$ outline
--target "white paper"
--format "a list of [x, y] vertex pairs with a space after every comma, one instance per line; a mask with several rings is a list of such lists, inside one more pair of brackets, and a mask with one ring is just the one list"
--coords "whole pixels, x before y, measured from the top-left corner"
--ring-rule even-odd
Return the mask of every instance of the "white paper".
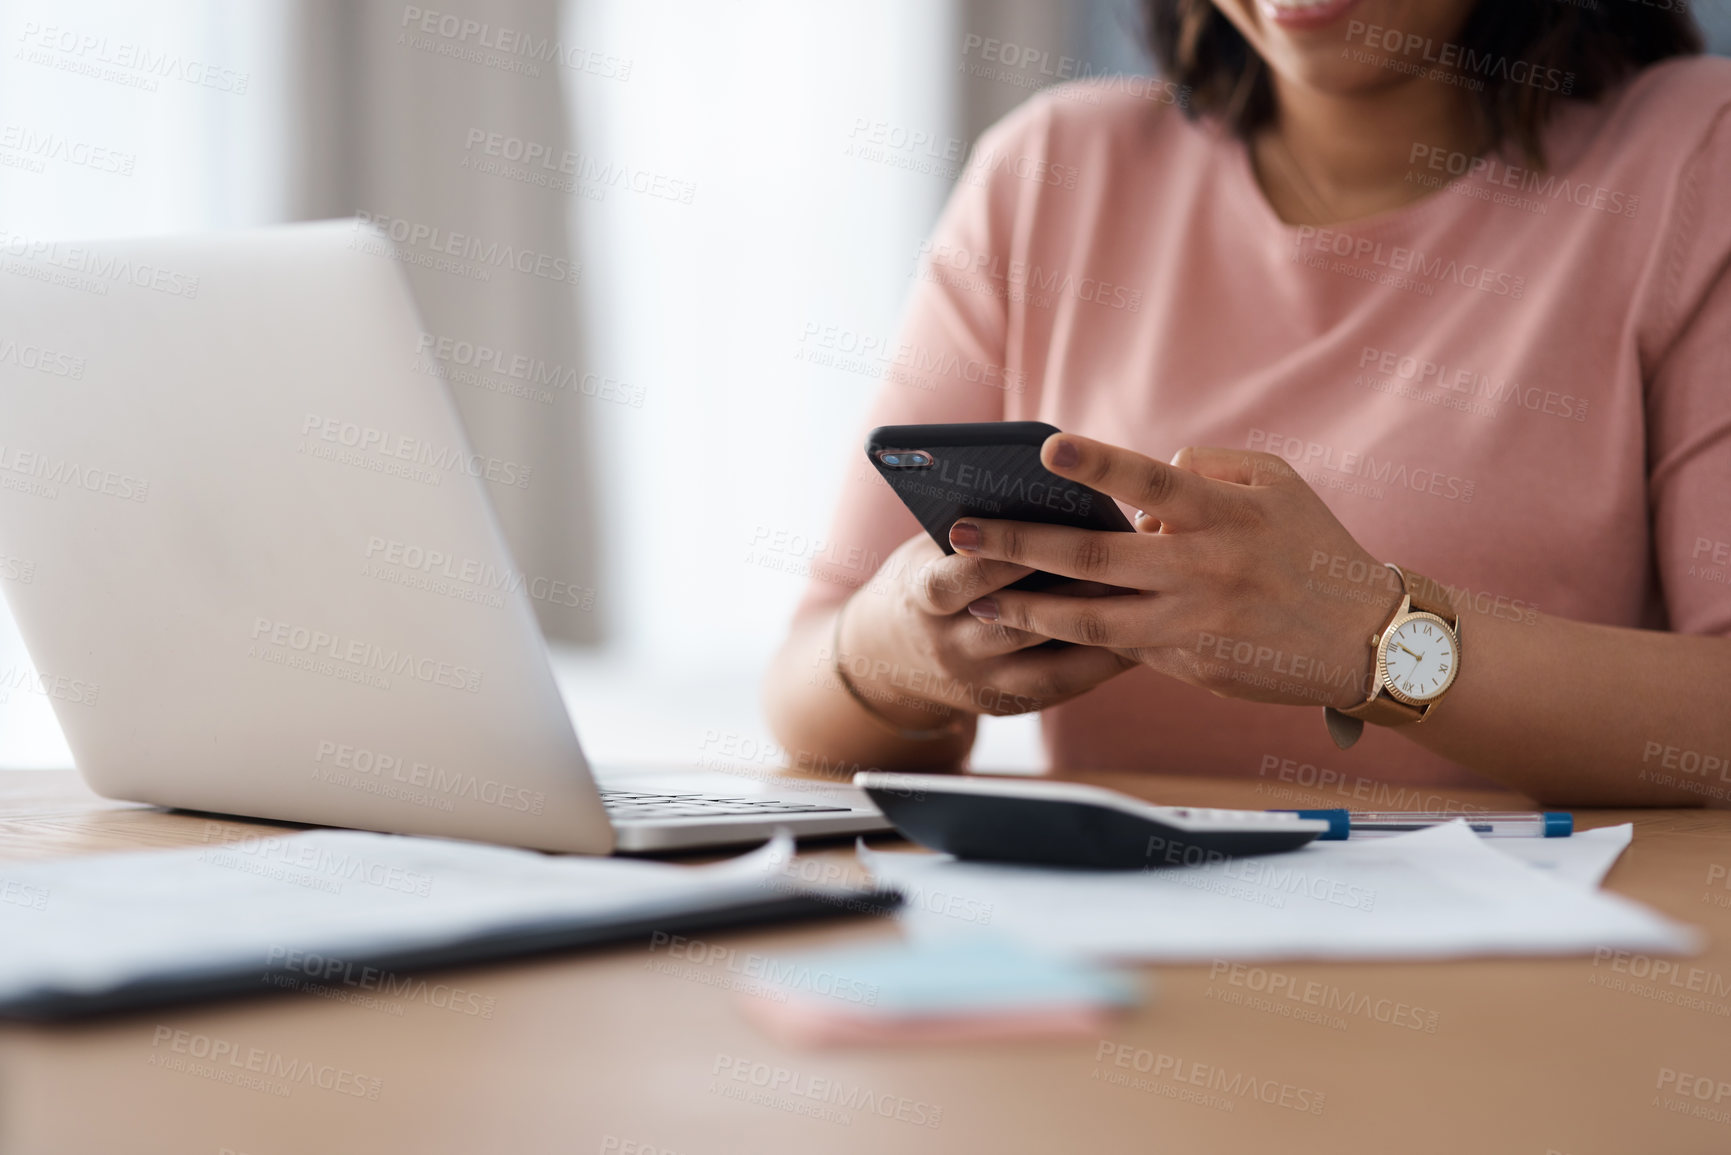
[[1631, 844], [1633, 824], [1626, 824], [1583, 831], [1563, 838], [1483, 838], [1485, 846], [1537, 869], [1549, 872], [1558, 880], [1589, 889], [1599, 887], [1619, 856]]
[[255, 837], [196, 848], [0, 864], [0, 1000], [42, 990], [101, 991], [132, 978], [263, 967], [283, 961], [291, 950], [339, 959], [435, 946], [486, 931], [545, 918], [639, 916], [690, 909], [694, 899], [737, 900], [788, 881], [778, 876], [792, 849], [786, 834], [752, 852], [713, 866], [687, 867], [625, 859], [548, 855], [469, 842], [346, 831], [319, 831]]
[[1059, 951], [1100, 959], [1195, 962], [1217, 959], [1406, 959], [1583, 954], [1602, 946], [1660, 953], [1688, 953], [1698, 949], [1699, 934], [1628, 899], [1571, 883], [1499, 853], [1459, 822], [1383, 839], [1316, 842], [1290, 853], [1139, 872], [1085, 872], [963, 862], [942, 855], [864, 852], [863, 859], [878, 881], [905, 890], [904, 924], [915, 937], [987, 931]]

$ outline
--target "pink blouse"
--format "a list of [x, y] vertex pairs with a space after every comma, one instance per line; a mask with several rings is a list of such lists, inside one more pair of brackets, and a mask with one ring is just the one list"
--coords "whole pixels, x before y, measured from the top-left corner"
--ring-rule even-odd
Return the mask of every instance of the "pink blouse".
[[[1242, 447], [1279, 454], [1296, 467], [1366, 550], [1446, 583], [1480, 610], [1516, 622], [1542, 613], [1583, 621], [1723, 636], [1731, 633], [1731, 60], [1684, 58], [1649, 68], [1595, 104], [1567, 102], [1548, 125], [1545, 170], [1530, 169], [1512, 150], [1481, 160], [1414, 142], [1409, 179], [1436, 191], [1397, 210], [1328, 228], [1285, 225], [1264, 200], [1242, 142], [1137, 95], [1079, 83], [1042, 92], [984, 135], [918, 263], [900, 345], [868, 424], [1036, 419], [1165, 460], [1185, 444]], [[1377, 784], [1476, 783], [1476, 775], [1376, 727], [1345, 753], [1326, 737], [1320, 709], [1230, 701], [1138, 668], [1042, 715], [1048, 759], [1063, 767], [1260, 776], [1272, 782], [1370, 783], [1352, 803], [1396, 802]], [[918, 526], [854, 447], [839, 512], [799, 612], [836, 605]], [[1349, 587], [1323, 558], [1314, 580]], [[1470, 617], [1461, 676], [1471, 677]]]

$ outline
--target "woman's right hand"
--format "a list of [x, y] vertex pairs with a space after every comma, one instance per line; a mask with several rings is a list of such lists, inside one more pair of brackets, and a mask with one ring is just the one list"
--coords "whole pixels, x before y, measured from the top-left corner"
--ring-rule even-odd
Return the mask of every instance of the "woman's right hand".
[[955, 713], [1005, 715], [1037, 711], [1079, 695], [1135, 664], [1105, 648], [1072, 645], [1042, 646], [1049, 638], [975, 619], [966, 609], [971, 602], [1017, 581], [1034, 571], [1011, 563], [946, 554], [923, 533], [897, 547], [870, 582], [854, 593], [841, 610], [840, 662], [853, 686], [885, 717], [910, 731], [942, 727]]

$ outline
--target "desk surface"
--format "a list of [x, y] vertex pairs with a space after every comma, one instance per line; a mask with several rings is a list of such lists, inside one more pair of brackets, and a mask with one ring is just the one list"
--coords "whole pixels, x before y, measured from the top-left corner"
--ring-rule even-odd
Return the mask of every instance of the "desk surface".
[[[624, 1153], [1217, 1151], [1673, 1153], [1731, 1151], [1731, 812], [1578, 812], [1583, 828], [1633, 820], [1637, 833], [1606, 885], [1707, 931], [1707, 952], [1693, 959], [1492, 960], [1442, 964], [1275, 964], [1231, 978], [1203, 965], [1145, 968], [1151, 999], [1099, 1039], [810, 1051], [778, 1046], [743, 1018], [729, 988], [751, 956], [895, 937], [894, 922], [860, 920], [713, 936], [736, 960], [666, 969], [646, 944], [438, 974], [462, 998], [381, 994], [345, 1001], [299, 993], [63, 1026], [0, 1026], [0, 1150], [10, 1155], [233, 1152], [247, 1155]], [[70, 772], [0, 773], [0, 861], [203, 843], [213, 820], [97, 799]], [[379, 1082], [376, 1100], [298, 1082], [287, 1096], [227, 1080], [228, 1064], [190, 1070], [162, 1065], [161, 1028]], [[1089, 777], [1090, 782], [1199, 805], [1327, 805], [1322, 797], [1269, 798], [1252, 783]], [[751, 1085], [715, 1075], [747, 1063], [817, 1098], [737, 1099]], [[1457, 790], [1459, 802], [1516, 806], [1513, 796]], [[1127, 1068], [1097, 1058], [1103, 1044], [1126, 1046]], [[819, 1080], [832, 1080], [852, 1109], [827, 1102]], [[850, 850], [824, 849], [816, 856], [850, 861]], [[1322, 1095], [1320, 1115], [1295, 1109]]]

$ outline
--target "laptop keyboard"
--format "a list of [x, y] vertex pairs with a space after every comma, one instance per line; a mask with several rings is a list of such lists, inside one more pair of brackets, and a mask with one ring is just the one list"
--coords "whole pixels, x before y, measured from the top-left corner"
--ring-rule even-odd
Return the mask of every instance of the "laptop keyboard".
[[610, 819], [617, 821], [634, 821], [690, 818], [695, 819], [742, 815], [772, 817], [788, 814], [823, 813], [847, 813], [850, 807], [790, 802], [780, 800], [714, 796], [697, 793], [642, 792], [602, 788], [599, 793]]

